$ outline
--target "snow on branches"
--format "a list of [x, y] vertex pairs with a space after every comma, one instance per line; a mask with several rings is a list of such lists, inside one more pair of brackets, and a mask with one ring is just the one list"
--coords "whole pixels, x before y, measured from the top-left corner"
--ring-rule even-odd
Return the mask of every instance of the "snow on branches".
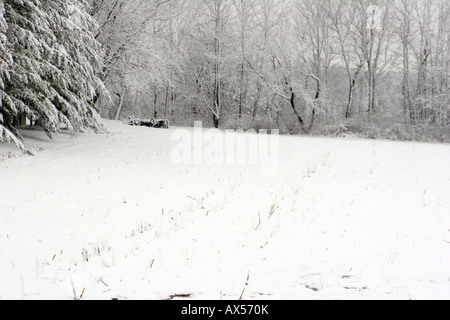
[[88, 14], [81, 1], [67, 0], [42, 1], [38, 0], [7, 0], [0, 7], [0, 99], [0, 125], [2, 125], [2, 135], [15, 142], [10, 136], [20, 139], [14, 127], [18, 117], [25, 116], [33, 122], [38, 120], [49, 137], [60, 132], [63, 127], [73, 131], [86, 131], [107, 132], [93, 106], [96, 96], [107, 92], [98, 75], [103, 65], [101, 45], [96, 41], [92, 33], [97, 27], [95, 20]]

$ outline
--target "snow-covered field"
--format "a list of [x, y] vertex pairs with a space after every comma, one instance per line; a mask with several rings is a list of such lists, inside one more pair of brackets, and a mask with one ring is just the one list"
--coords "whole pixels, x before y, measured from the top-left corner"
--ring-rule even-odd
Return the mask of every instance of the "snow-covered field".
[[111, 135], [78, 134], [74, 137], [64, 132], [51, 143], [42, 132], [30, 129], [22, 130], [28, 147], [36, 153], [35, 157], [23, 156], [9, 145], [0, 145], [0, 299], [227, 299], [450, 299], [450, 146], [416, 143], [280, 136], [279, 169], [276, 175], [263, 174], [258, 165], [175, 165], [170, 157], [175, 144], [171, 138], [177, 127], [168, 130], [130, 127], [119, 122], [107, 121]]

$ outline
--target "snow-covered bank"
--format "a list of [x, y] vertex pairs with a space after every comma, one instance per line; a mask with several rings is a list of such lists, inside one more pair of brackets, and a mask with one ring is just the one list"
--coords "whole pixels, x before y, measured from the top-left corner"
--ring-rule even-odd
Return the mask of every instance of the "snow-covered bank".
[[[257, 165], [174, 165], [171, 160], [173, 129], [163, 130], [127, 126], [119, 122], [107, 121], [111, 135], [82, 134], [75, 137], [64, 134], [51, 143], [40, 133], [30, 130], [23, 132], [29, 149], [36, 152], [36, 156], [0, 156], [0, 299], [164, 299], [177, 295], [198, 299], [296, 299], [450, 299], [450, 145], [281, 136], [279, 171], [275, 176], [262, 174]], [[5, 145], [0, 145], [0, 154], [16, 153]]]

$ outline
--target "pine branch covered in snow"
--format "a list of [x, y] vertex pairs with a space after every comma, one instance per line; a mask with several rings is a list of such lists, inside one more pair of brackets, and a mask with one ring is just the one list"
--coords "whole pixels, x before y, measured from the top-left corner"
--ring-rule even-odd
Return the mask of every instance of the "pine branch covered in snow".
[[29, 155], [33, 155], [30, 151], [26, 149], [23, 143], [11, 132], [0, 124], [0, 142], [4, 142], [13, 144], [14, 145], [25, 153]]
[[16, 136], [14, 124], [16, 118], [24, 115], [32, 121], [39, 121], [49, 137], [65, 128], [71, 131], [84, 131], [107, 132], [93, 106], [97, 96], [107, 91], [97, 75], [102, 67], [102, 47], [95, 39], [92, 32], [97, 28], [97, 24], [86, 11], [82, 1], [70, 1], [57, 0], [51, 1], [29, 0], [7, 0], [0, 8], [0, 52], [1, 58], [0, 87], [0, 124], [10, 132]]

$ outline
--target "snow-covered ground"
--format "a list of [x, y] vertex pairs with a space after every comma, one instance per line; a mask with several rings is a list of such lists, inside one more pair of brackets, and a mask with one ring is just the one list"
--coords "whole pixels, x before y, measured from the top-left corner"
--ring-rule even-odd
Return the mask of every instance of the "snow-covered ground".
[[8, 145], [0, 145], [0, 299], [167, 299], [171, 298], [214, 299], [450, 299], [450, 146], [419, 143], [279, 136], [279, 169], [276, 175], [264, 174], [257, 165], [175, 165], [170, 155], [176, 143], [170, 140], [177, 127], [168, 130], [126, 126], [120, 122], [107, 121], [111, 135], [78, 134], [74, 137], [64, 132], [51, 143], [42, 132], [30, 129], [22, 130], [28, 147], [36, 153], [36, 157], [24, 156]]

